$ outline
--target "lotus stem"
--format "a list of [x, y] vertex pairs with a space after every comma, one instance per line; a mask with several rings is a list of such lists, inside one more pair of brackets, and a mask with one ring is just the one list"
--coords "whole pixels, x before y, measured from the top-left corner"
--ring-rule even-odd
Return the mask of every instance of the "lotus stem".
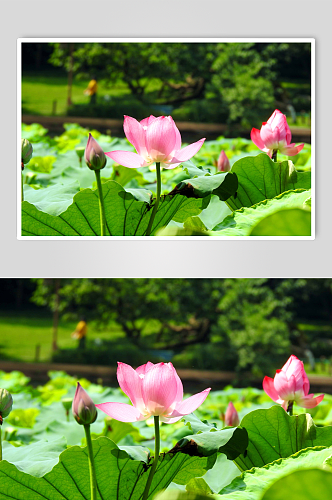
[[276, 149], [277, 150], [273, 150], [272, 156], [272, 160], [276, 162], [277, 162], [277, 154], [278, 150]]
[[0, 428], [0, 461], [2, 461], [2, 436], [1, 434], [2, 430], [1, 423]]
[[105, 211], [103, 194], [101, 181], [100, 174], [100, 170], [95, 170], [95, 172], [97, 183], [99, 199], [100, 217], [101, 232], [101, 236], [105, 236], [106, 234], [106, 222]]
[[149, 490], [154, 476], [155, 470], [156, 470], [159, 458], [160, 444], [159, 420], [159, 416], [154, 416], [155, 436], [155, 454], [153, 463], [151, 467], [149, 475], [144, 491], [142, 498], [142, 500], [147, 500], [149, 494]]
[[294, 402], [292, 401], [291, 401], [288, 403], [287, 412], [291, 417], [293, 414], [293, 406]]
[[88, 450], [89, 467], [90, 477], [90, 478], [91, 500], [97, 500], [97, 485], [95, 467], [93, 452], [91, 437], [90, 430], [90, 424], [85, 424], [84, 427], [85, 432]]
[[146, 232], [146, 236], [150, 236], [150, 235], [152, 228], [153, 223], [157, 212], [160, 199], [161, 189], [161, 173], [160, 162], [156, 162], [157, 185], [157, 190], [156, 201], [152, 211], [148, 226]]

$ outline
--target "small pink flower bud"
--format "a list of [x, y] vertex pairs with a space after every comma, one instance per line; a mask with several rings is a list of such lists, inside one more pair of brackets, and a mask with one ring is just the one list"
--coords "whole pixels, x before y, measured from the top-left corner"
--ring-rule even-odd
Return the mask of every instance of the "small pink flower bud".
[[86, 148], [84, 154], [85, 161], [88, 167], [92, 170], [99, 170], [104, 168], [106, 164], [107, 159], [102, 149], [96, 140], [92, 136], [90, 132]]
[[97, 412], [96, 407], [87, 392], [83, 389], [78, 382], [72, 406], [72, 412], [74, 417], [79, 424], [83, 425], [92, 424], [96, 420], [97, 416]]
[[218, 171], [228, 172], [231, 168], [230, 165], [229, 160], [225, 152], [222, 150], [218, 159], [217, 168]]
[[239, 417], [237, 412], [232, 402], [229, 402], [225, 415], [225, 426], [230, 426], [235, 427], [239, 425]]

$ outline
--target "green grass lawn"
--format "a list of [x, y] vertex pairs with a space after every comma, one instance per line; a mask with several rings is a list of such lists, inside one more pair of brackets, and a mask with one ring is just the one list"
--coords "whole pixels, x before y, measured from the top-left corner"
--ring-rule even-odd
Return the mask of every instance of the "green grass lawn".
[[[42, 75], [39, 73], [30, 72], [32, 73], [24, 73], [22, 80], [22, 110], [23, 114], [32, 114], [49, 116], [52, 115], [53, 105], [53, 101], [56, 101], [56, 115], [62, 116], [66, 115], [67, 111], [68, 79], [66, 74], [48, 74]], [[106, 87], [103, 83], [98, 83], [98, 87], [97, 98], [98, 102], [108, 102], [105, 98], [111, 99], [115, 97], [130, 95], [130, 91], [125, 83], [120, 81], [110, 87]], [[88, 80], [78, 80], [74, 78], [71, 97], [73, 104], [88, 104], [90, 100], [89, 96], [84, 96], [83, 91], [87, 88]], [[148, 92], [154, 92], [159, 88], [160, 84], [157, 80], [150, 80], [148, 86]]]
[[[48, 318], [43, 310], [40, 315], [21, 314], [0, 312], [0, 359], [14, 359], [18, 361], [33, 362], [35, 358], [36, 345], [40, 344], [40, 361], [49, 361], [52, 353], [52, 313]], [[75, 329], [77, 322], [65, 322], [60, 320], [58, 331], [58, 344], [59, 348], [65, 348], [76, 347], [78, 341], [71, 338], [71, 334]], [[123, 334], [116, 324], [111, 330], [99, 332], [88, 325], [87, 339], [111, 339], [123, 337]]]

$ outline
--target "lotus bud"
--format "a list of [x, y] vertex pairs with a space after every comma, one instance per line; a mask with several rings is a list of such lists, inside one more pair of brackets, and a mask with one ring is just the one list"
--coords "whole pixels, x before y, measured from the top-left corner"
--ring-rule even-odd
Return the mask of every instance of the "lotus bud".
[[12, 409], [13, 402], [12, 395], [5, 389], [0, 389], [0, 425], [2, 425], [2, 419], [8, 416], [10, 413]]
[[225, 415], [225, 425], [235, 427], [239, 425], [239, 417], [237, 412], [232, 402], [229, 402]]
[[87, 392], [83, 389], [78, 382], [72, 406], [72, 412], [74, 417], [79, 424], [84, 425], [92, 424], [96, 420], [97, 416], [97, 412], [96, 407]]
[[231, 167], [230, 166], [229, 160], [225, 152], [222, 150], [218, 159], [217, 166], [217, 170], [219, 171], [226, 172], [230, 171]]
[[86, 148], [84, 154], [85, 161], [88, 167], [92, 170], [99, 170], [104, 168], [106, 164], [107, 159], [102, 149], [95, 139], [92, 136], [90, 132]]
[[23, 169], [25, 164], [26, 164], [31, 160], [33, 151], [33, 148], [30, 142], [26, 139], [22, 139], [21, 142], [21, 155], [22, 169]]

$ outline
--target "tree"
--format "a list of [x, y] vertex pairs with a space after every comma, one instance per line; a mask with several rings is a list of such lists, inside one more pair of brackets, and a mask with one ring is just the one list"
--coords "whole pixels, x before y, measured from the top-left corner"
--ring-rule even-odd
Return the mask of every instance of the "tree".
[[[108, 86], [124, 82], [132, 94], [140, 101], [149, 104], [180, 106], [189, 101], [197, 104], [203, 102], [213, 108], [212, 119], [224, 122], [240, 122], [246, 126], [256, 124], [270, 114], [275, 104], [275, 91], [274, 82], [280, 80], [281, 71], [280, 58], [287, 48], [278, 49], [281, 44], [228, 43], [157, 43], [98, 43], [74, 44], [73, 59], [73, 69], [78, 77], [90, 78], [93, 73]], [[63, 44], [52, 44], [54, 49], [50, 60], [52, 64], [69, 69], [70, 61], [69, 53], [64, 49]], [[296, 50], [288, 48], [286, 53], [290, 59], [298, 58], [304, 44], [292, 44], [298, 46]]]

